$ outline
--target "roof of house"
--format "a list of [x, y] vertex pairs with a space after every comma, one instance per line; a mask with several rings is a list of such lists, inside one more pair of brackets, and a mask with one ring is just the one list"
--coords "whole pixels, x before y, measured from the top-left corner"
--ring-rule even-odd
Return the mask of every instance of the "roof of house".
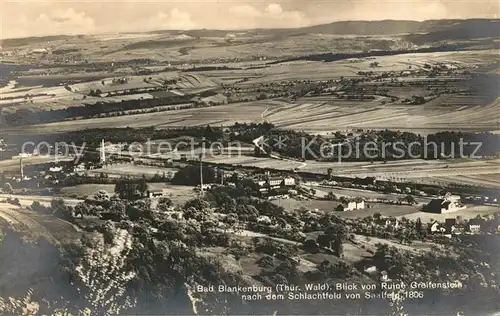
[[485, 219], [473, 218], [475, 219], [470, 219], [468, 223], [468, 225], [481, 225], [485, 223], [486, 221]]
[[429, 202], [428, 206], [432, 208], [441, 208], [443, 203], [446, 201], [443, 199], [434, 199]]
[[449, 201], [445, 200], [441, 205], [442, 208], [448, 208], [451, 203], [451, 201]]

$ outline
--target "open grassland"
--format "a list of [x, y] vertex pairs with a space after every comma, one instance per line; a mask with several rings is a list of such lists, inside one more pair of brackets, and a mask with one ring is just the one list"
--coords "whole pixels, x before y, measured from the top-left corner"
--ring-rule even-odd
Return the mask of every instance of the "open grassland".
[[71, 197], [75, 196], [81, 198], [87, 196], [91, 196], [100, 191], [105, 191], [110, 194], [114, 194], [114, 184], [83, 184], [81, 185], [71, 186], [62, 188], [59, 195], [65, 197]]

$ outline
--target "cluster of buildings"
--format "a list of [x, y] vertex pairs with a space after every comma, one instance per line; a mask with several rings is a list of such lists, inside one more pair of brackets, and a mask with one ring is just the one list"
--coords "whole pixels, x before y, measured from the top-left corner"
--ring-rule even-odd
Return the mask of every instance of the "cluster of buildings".
[[430, 226], [430, 232], [435, 234], [438, 233], [453, 235], [468, 234], [493, 234], [500, 233], [500, 218], [496, 217], [496, 218], [489, 219], [478, 217], [467, 220], [463, 219], [460, 216], [456, 218], [447, 218], [444, 223], [440, 223], [435, 220]]
[[295, 190], [297, 185], [297, 181], [295, 178], [287, 176], [271, 176], [267, 173], [264, 177], [258, 177], [253, 179], [253, 182], [260, 196], [272, 196], [288, 194], [290, 190]]
[[466, 207], [461, 201], [461, 197], [454, 195], [448, 194], [444, 196], [433, 200], [432, 200], [425, 206], [424, 210], [431, 213], [443, 214], [450, 213], [465, 209]]
[[346, 211], [358, 210], [365, 209], [366, 207], [364, 199], [359, 201], [350, 201], [345, 203], [347, 204], [343, 205], [343, 210]]

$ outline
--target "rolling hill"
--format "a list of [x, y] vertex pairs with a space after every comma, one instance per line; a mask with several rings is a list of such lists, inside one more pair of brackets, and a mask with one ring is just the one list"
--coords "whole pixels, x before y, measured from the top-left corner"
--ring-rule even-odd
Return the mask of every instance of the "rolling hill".
[[[429, 20], [420, 22], [416, 21], [402, 20], [358, 21], [339, 21], [330, 23], [299, 28], [232, 30], [201, 29], [185, 31], [173, 30], [159, 30], [147, 32], [147, 34], [157, 34], [186, 35], [194, 38], [213, 37], [224, 37], [230, 32], [236, 32], [250, 36], [287, 36], [309, 34], [350, 35], [366, 36], [411, 34], [406, 38], [416, 43], [423, 43], [429, 41], [437, 41], [447, 39], [469, 39], [481, 37], [495, 37], [500, 36], [499, 19], [474, 19], [456, 20]], [[58, 36], [32, 37], [20, 39], [5, 39], [0, 41], [0, 45], [6, 48], [21, 46], [56, 40], [81, 39], [86, 36], [79, 35], [75, 36]]]

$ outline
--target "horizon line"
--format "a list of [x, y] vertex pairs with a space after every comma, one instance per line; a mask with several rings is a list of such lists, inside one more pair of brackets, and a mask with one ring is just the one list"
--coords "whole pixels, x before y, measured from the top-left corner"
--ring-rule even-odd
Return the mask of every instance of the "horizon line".
[[[299, 30], [313, 27], [324, 26], [335, 23], [358, 22], [407, 22], [422, 23], [436, 21], [462, 21], [473, 20], [496, 21], [500, 22], [500, 18], [444, 18], [442, 19], [412, 20], [402, 19], [392, 19], [370, 20], [363, 19], [361, 20], [341, 20], [317, 24], [312, 24], [307, 26], [291, 27], [284, 27], [268, 28], [264, 27], [260, 28], [243, 28], [239, 29], [209, 28], [178, 29], [157, 29], [138, 31], [120, 31], [102, 32], [75, 34], [53, 34], [34, 36], [13, 37], [5, 38], [0, 38], [0, 41], [36, 38], [57, 37], [67, 37], [90, 36], [112, 34], [141, 34], [161, 32], [181, 32], [204, 31], [223, 31], [228, 32], [237, 31], [242, 32], [240, 31], [279, 30], [291, 30], [295, 29]], [[343, 33], [343, 35], [350, 35], [347, 33]]]

